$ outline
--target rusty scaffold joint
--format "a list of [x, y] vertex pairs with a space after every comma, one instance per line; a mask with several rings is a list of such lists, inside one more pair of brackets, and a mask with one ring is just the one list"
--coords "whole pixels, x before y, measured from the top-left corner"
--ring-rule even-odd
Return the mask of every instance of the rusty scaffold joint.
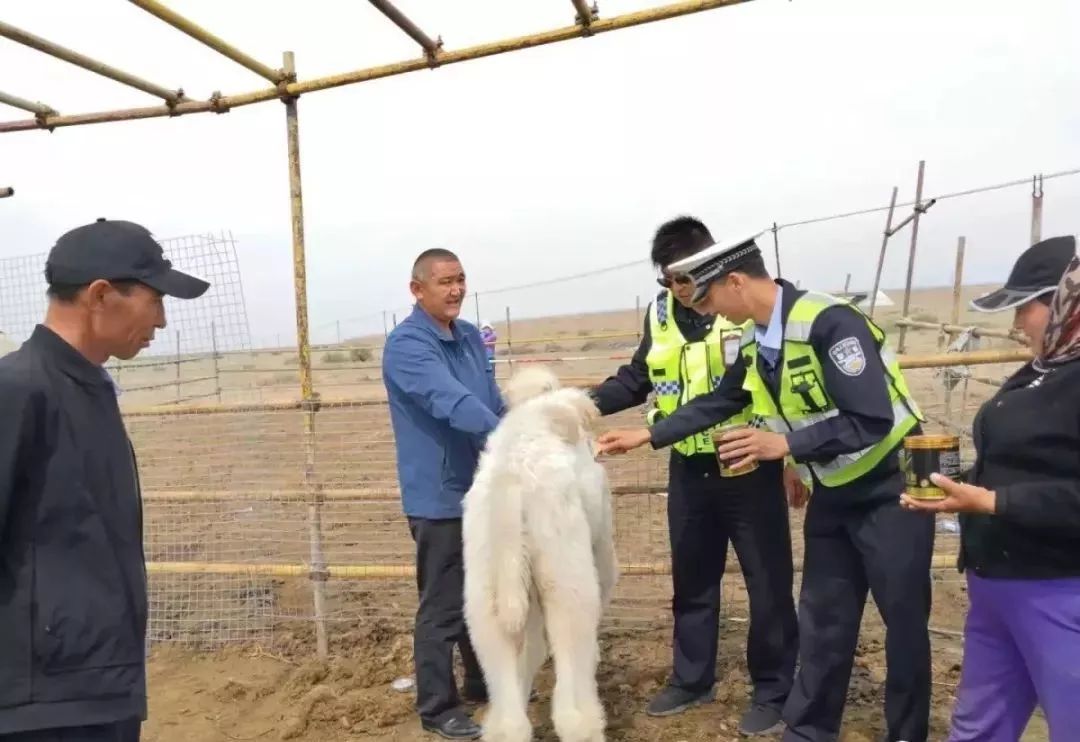
[[383, 15], [421, 46], [430, 68], [438, 67], [438, 56], [442, 49], [443, 43], [441, 36], [433, 40], [389, 0], [368, 0], [371, 4]]
[[577, 12], [575, 16], [575, 24], [582, 27], [582, 36], [592, 36], [591, 25], [593, 21], [597, 20], [599, 16], [599, 9], [596, 2], [590, 7], [586, 0], [571, 0]]

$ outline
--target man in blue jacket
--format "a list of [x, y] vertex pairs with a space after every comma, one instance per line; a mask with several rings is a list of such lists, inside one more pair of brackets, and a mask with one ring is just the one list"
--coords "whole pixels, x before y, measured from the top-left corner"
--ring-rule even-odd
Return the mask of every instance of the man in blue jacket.
[[417, 583], [420, 599], [414, 631], [414, 658], [417, 681], [417, 709], [423, 728], [449, 739], [477, 739], [481, 730], [463, 710], [453, 674], [453, 646], [459, 647], [464, 667], [464, 701], [483, 702], [488, 698], [482, 674], [468, 637], [463, 612], [462, 498], [470, 486], [487, 435], [495, 428], [505, 407], [489, 367], [479, 329], [459, 317], [466, 292], [466, 278], [459, 259], [449, 250], [433, 249], [421, 253], [414, 263], [410, 288], [416, 302], [413, 313], [392, 331], [386, 342], [382, 364], [397, 452], [397, 467], [404, 509], [417, 550]]

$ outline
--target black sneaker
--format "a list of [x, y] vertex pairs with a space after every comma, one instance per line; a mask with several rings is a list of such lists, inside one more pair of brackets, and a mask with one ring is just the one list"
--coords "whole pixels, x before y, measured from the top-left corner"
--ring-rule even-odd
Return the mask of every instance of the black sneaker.
[[471, 740], [481, 738], [481, 728], [461, 710], [455, 710], [445, 714], [436, 721], [421, 720], [421, 725], [424, 730], [438, 735], [444, 738], [454, 740], [464, 739]]
[[696, 692], [673, 686], [667, 686], [650, 702], [646, 709], [648, 716], [661, 717], [677, 714], [695, 706], [714, 701], [715, 697], [715, 689], [711, 688], [704, 692]]
[[739, 733], [749, 736], [775, 734], [782, 730], [784, 726], [781, 718], [781, 710], [774, 707], [754, 703], [742, 716], [739, 725]]

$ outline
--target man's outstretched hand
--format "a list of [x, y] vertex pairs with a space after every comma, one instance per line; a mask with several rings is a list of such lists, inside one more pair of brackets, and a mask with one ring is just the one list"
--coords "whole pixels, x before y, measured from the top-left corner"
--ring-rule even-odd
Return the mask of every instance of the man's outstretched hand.
[[597, 440], [598, 451], [602, 454], [623, 454], [648, 443], [651, 439], [651, 432], [646, 428], [638, 429], [613, 430], [600, 435]]

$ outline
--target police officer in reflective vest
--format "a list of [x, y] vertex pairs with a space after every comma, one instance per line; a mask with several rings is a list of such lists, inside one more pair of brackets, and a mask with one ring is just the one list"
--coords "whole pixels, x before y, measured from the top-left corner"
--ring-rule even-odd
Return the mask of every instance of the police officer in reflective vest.
[[903, 436], [920, 431], [921, 415], [894, 357], [886, 350], [884, 333], [856, 307], [831, 296], [801, 291], [787, 281], [770, 279], [754, 239], [729, 246], [714, 245], [665, 267], [673, 276], [693, 281], [692, 305], [704, 314], [721, 314], [736, 322], [751, 320], [754, 326], [744, 339], [740, 363], [728, 369], [718, 389], [696, 399], [646, 430], [613, 431], [600, 437], [600, 450], [614, 454], [648, 443], [657, 448], [672, 444], [689, 430], [703, 430], [751, 405], [752, 414], [765, 426], [724, 434], [718, 447], [719, 456], [734, 465], [792, 457], [813, 479], [804, 529], [805, 551], [799, 610], [800, 667], [783, 712], [786, 740], [833, 741], [838, 735], [868, 590], [887, 624], [885, 710], [889, 741], [926, 742], [928, 734], [931, 677], [928, 625], [931, 595], [930, 570], [934, 536], [933, 516], [905, 511], [898, 502], [905, 486], [899, 457]]
[[[740, 728], [746, 734], [764, 733], [779, 726], [781, 709], [791, 689], [797, 652], [797, 623], [794, 608], [792, 554], [781, 462], [767, 462], [748, 475], [722, 479], [710, 430], [703, 428], [673, 439], [669, 470], [668, 522], [672, 555], [674, 635], [673, 672], [668, 685], [650, 703], [646, 712], [657, 717], [671, 715], [714, 698], [721, 585], [729, 542], [733, 542], [748, 590], [750, 615], [747, 661], [754, 689], [751, 703], [741, 719]], [[648, 308], [642, 340], [631, 362], [592, 391], [601, 413], [607, 415], [645, 403], [651, 391], [655, 396], [655, 406], [647, 415], [653, 422], [672, 415], [689, 400], [711, 391], [724, 377], [725, 367], [738, 360], [743, 328], [719, 317], [703, 316], [688, 307], [694, 285], [686, 279], [674, 282], [662, 274], [658, 281], [664, 288]], [[653, 240], [652, 261], [659, 266], [693, 254], [713, 241], [703, 223], [684, 216], [660, 227]], [[725, 422], [745, 421], [749, 410], [733, 410]], [[790, 485], [795, 496], [800, 485], [792, 469]]]

